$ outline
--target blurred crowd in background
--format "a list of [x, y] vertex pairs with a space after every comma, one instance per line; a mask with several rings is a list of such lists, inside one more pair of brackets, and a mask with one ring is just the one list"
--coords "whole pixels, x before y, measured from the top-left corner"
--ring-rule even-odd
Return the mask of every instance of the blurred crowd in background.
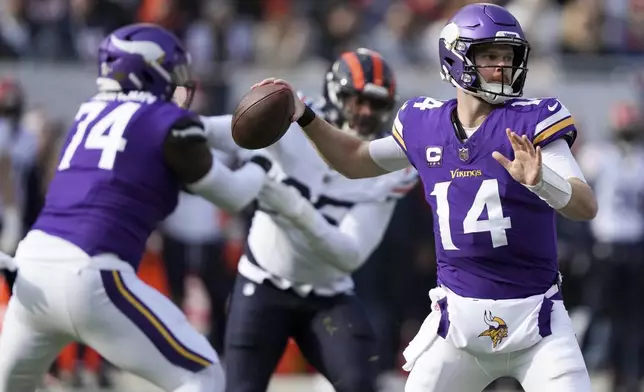
[[[394, 69], [434, 70], [427, 76], [435, 79], [437, 34], [450, 15], [469, 0], [0, 0], [0, 60], [18, 69], [24, 61], [46, 65], [93, 63], [99, 43], [109, 31], [132, 22], [158, 23], [178, 34], [192, 53], [201, 93], [195, 109], [203, 114], [228, 114], [237, 101], [229, 77], [239, 65], [282, 70], [295, 69], [309, 59], [330, 62], [342, 51], [364, 46], [381, 52]], [[563, 291], [591, 372], [610, 375], [614, 391], [636, 391], [644, 373], [644, 208], [644, 156], [642, 102], [615, 96], [605, 108], [608, 128], [591, 143], [584, 143], [584, 128], [574, 151], [589, 181], [595, 186], [601, 212], [591, 224], [572, 222], [559, 217], [560, 261], [564, 279]], [[191, 320], [209, 337], [216, 349], [221, 351], [227, 300], [246, 233], [249, 214], [231, 217], [195, 196], [182, 193], [179, 206], [149, 241], [148, 263], [143, 263], [147, 280], [183, 306]], [[380, 362], [383, 374], [400, 373], [401, 352], [429, 311], [428, 291], [436, 282], [431, 214], [420, 186], [400, 203], [383, 243], [356, 276], [357, 292], [365, 303], [380, 339]], [[507, 6], [520, 20], [532, 44], [534, 62], [568, 56], [591, 65], [626, 57], [644, 67], [644, 0], [517, 0], [492, 2]], [[46, 104], [32, 105], [29, 100], [39, 92], [23, 90], [23, 110], [17, 113], [3, 109], [12, 102], [0, 83], [0, 118], [19, 120], [11, 151], [22, 188], [22, 206], [27, 229], [38, 211], [58, 157], [58, 146], [74, 113], [58, 116], [49, 112]], [[100, 359], [79, 361], [75, 349], [67, 360], [59, 361], [55, 375], [73, 384], [83, 384], [78, 370], [90, 366], [105, 385], [109, 383], [101, 370], [105, 368]], [[280, 365], [279, 372], [310, 372], [292, 347]], [[594, 77], [599, 81], [606, 75], [598, 71]], [[222, 156], [232, 167], [239, 163]]]
[[[136, 22], [158, 23], [172, 30], [187, 42], [201, 66], [214, 62], [259, 62], [270, 65], [295, 66], [305, 57], [316, 56], [332, 61], [338, 50], [366, 46], [379, 51], [394, 63], [422, 64], [433, 55], [432, 47], [424, 44], [434, 36], [436, 22], [443, 20], [465, 4], [477, 2], [469, 0], [159, 0], [4, 0], [0, 5], [0, 56], [15, 58], [32, 58], [69, 61], [93, 59], [97, 45], [106, 33], [121, 25]], [[508, 6], [522, 22], [533, 44], [548, 51], [599, 53], [620, 53], [641, 52], [644, 47], [644, 4], [639, 0], [498, 0], [490, 2]], [[560, 30], [537, 32], [542, 19], [558, 19]]]

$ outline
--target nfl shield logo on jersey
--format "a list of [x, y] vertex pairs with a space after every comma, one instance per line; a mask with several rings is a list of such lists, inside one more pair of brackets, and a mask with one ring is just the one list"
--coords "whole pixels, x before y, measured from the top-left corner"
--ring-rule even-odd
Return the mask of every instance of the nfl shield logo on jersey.
[[467, 161], [469, 158], [469, 152], [468, 148], [464, 147], [460, 147], [458, 151], [459, 159], [463, 161]]

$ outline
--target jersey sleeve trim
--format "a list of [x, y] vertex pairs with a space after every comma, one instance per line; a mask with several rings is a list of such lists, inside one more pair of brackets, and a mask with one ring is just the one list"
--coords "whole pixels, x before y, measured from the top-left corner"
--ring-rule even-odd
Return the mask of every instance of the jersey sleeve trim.
[[557, 133], [569, 127], [574, 127], [574, 120], [572, 117], [568, 117], [556, 123], [545, 129], [539, 133], [535, 133], [535, 137], [532, 144], [536, 145], [542, 142]]
[[533, 140], [533, 145], [538, 145], [557, 137], [557, 134], [565, 134], [574, 129], [574, 120], [571, 114], [566, 107], [557, 100], [553, 100], [553, 104], [547, 106], [547, 109], [543, 106], [541, 113], [546, 113], [549, 115], [536, 124]]
[[193, 139], [193, 138], [198, 139], [206, 139], [206, 134], [203, 128], [197, 126], [193, 126], [188, 128], [183, 129], [179, 129], [173, 128], [171, 133], [172, 137], [179, 139], [184, 139], [188, 138]]
[[201, 120], [190, 116], [184, 116], [175, 121], [171, 129], [170, 136], [175, 139], [198, 140], [206, 140], [207, 138], [206, 132], [203, 124]]
[[403, 126], [401, 122], [398, 117], [399, 116], [396, 116], [392, 128], [392, 134], [394, 138], [399, 145], [403, 150], [407, 151], [403, 136]]

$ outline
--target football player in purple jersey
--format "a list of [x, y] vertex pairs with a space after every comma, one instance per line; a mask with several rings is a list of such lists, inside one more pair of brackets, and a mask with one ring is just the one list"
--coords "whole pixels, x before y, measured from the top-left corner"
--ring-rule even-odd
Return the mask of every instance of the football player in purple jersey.
[[[230, 211], [238, 211], [255, 199], [263, 186], [271, 162], [258, 156], [234, 173], [213, 158], [200, 118], [188, 109], [192, 94], [190, 75], [190, 56], [175, 36], [157, 25], [137, 24], [117, 29], [103, 41], [98, 52], [98, 94], [81, 104], [64, 146], [56, 173], [50, 184], [44, 207], [32, 229], [18, 247], [15, 258], [19, 272], [5, 317], [0, 342], [0, 392], [33, 392], [59, 351], [71, 341], [81, 342], [91, 347], [116, 366], [144, 378], [166, 391], [187, 392], [224, 391], [224, 374], [217, 354], [206, 339], [192, 327], [182, 312], [167, 298], [138, 279], [136, 273], [147, 239], [155, 228], [177, 205], [179, 189], [186, 189]], [[175, 102], [177, 88], [186, 93], [184, 102]]]
[[[557, 98], [522, 98], [527, 75], [530, 47], [517, 19], [502, 7], [490, 4], [471, 4], [460, 9], [443, 28], [439, 40], [440, 73], [443, 79], [457, 88], [457, 98], [443, 101], [423, 96], [408, 100], [398, 111], [390, 137], [367, 142], [339, 130], [316, 116], [315, 112], [296, 99], [295, 121], [302, 127], [319, 152], [336, 170], [351, 178], [373, 177], [411, 165], [418, 170], [434, 215], [438, 276], [437, 286], [430, 291], [432, 311], [404, 353], [407, 362], [404, 368], [410, 372], [405, 391], [410, 392], [479, 392], [498, 377], [513, 377], [521, 383], [525, 391], [587, 392], [591, 390], [589, 376], [561, 295], [558, 271], [555, 220], [558, 213], [574, 220], [592, 220], [598, 211], [595, 197], [570, 151], [578, 131], [569, 110]], [[268, 79], [258, 84], [276, 83], [289, 84], [282, 80]]]

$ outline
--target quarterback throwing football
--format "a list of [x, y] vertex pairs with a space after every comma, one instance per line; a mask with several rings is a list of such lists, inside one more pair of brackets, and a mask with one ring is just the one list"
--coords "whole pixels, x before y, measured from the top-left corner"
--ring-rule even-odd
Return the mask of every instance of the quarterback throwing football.
[[[504, 7], [488, 4], [471, 4], [459, 10], [443, 29], [439, 41], [440, 70], [442, 78], [457, 87], [457, 99], [441, 101], [428, 97], [413, 98], [402, 105], [395, 118], [391, 137], [367, 142], [343, 132], [316, 116], [315, 112], [296, 99], [294, 118], [329, 164], [349, 178], [373, 177], [412, 165], [418, 170], [434, 215], [434, 229], [437, 245], [438, 286], [430, 291], [432, 311], [404, 353], [409, 374], [406, 392], [479, 392], [498, 377], [512, 377], [518, 380], [526, 391], [586, 392], [591, 390], [589, 376], [559, 289], [555, 221], [557, 213], [576, 220], [591, 220], [597, 213], [596, 199], [568, 148], [575, 142], [577, 131], [573, 118], [564, 105], [555, 98], [521, 99], [528, 70], [529, 45], [517, 20]], [[288, 82], [269, 78], [259, 84]]]

